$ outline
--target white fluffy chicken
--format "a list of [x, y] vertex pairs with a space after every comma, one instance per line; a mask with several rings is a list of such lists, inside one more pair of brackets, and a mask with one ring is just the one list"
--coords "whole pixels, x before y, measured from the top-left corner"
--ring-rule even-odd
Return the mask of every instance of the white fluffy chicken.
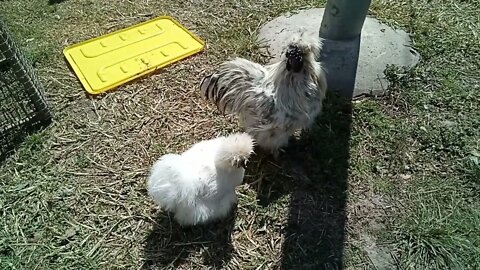
[[161, 208], [174, 213], [175, 220], [183, 226], [200, 224], [226, 216], [237, 200], [235, 188], [243, 182], [246, 162], [253, 152], [254, 144], [253, 138], [245, 133], [236, 133], [226, 137], [221, 137], [196, 143], [188, 150], [181, 154], [167, 154], [163, 156], [154, 164], [148, 179], [148, 193]]
[[277, 157], [280, 149], [288, 144], [289, 137], [297, 130], [310, 128], [321, 111], [323, 102], [327, 88], [327, 82], [325, 73], [320, 63], [316, 61], [320, 51], [320, 41], [318, 37], [308, 35], [301, 29], [287, 45], [279, 62], [265, 66], [240, 58], [225, 62], [211, 75], [205, 77], [200, 84], [201, 91], [205, 98], [215, 103], [221, 113], [231, 113], [239, 116], [240, 125], [253, 136], [259, 146], [272, 152]]

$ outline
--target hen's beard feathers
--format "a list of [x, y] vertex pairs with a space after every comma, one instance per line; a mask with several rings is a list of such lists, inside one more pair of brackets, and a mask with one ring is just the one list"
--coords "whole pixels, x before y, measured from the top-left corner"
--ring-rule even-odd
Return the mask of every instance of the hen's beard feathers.
[[232, 113], [238, 115], [242, 127], [255, 138], [259, 146], [277, 154], [279, 149], [288, 143], [288, 139], [297, 129], [307, 129], [313, 124], [316, 117], [320, 113], [327, 86], [325, 75], [320, 63], [315, 60], [318, 50], [318, 44], [312, 41], [299, 40], [294, 44], [306, 52], [303, 56], [303, 65], [299, 72], [294, 72], [287, 70], [286, 59], [284, 55], [279, 62], [267, 66], [263, 66], [245, 59], [239, 58], [223, 63], [215, 73], [204, 78], [200, 86], [202, 92], [206, 99], [213, 101], [221, 113]]

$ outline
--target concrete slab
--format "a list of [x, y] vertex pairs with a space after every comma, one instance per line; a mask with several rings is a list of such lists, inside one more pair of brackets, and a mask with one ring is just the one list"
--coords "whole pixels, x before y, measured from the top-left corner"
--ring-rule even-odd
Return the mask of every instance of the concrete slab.
[[[327, 70], [327, 77], [330, 90], [338, 91], [350, 98], [356, 97], [367, 94], [372, 95], [382, 95], [388, 87], [388, 82], [385, 77], [384, 72], [387, 65], [392, 65], [412, 67], [418, 63], [420, 56], [411, 46], [410, 36], [403, 30], [395, 30], [373, 18], [367, 17], [363, 26], [361, 36], [348, 40], [330, 40], [322, 39], [323, 47], [320, 60]], [[282, 53], [282, 49], [288, 41], [292, 33], [303, 27], [310, 35], [318, 35], [324, 11], [323, 7], [314, 9], [302, 10], [281, 16], [265, 24], [260, 30], [259, 41], [266, 44], [269, 52], [273, 57], [271, 62], [277, 61]]]

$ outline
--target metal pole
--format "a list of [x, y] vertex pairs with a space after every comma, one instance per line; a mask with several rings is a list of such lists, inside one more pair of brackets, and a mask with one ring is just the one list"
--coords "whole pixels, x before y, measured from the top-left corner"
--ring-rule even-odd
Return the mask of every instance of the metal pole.
[[367, 15], [371, 0], [328, 0], [326, 6], [320, 29], [320, 37], [323, 38], [333, 40], [343, 40], [355, 38], [360, 35], [363, 25]]

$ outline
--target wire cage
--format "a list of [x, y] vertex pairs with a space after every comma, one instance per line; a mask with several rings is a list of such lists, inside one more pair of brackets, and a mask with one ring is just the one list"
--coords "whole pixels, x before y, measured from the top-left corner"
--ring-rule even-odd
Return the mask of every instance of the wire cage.
[[51, 122], [52, 116], [49, 107], [45, 99], [43, 89], [34, 72], [32, 67], [28, 62], [15, 42], [5, 23], [0, 18], [0, 161], [4, 160], [27, 135], [32, 133], [43, 127], [47, 126]]

